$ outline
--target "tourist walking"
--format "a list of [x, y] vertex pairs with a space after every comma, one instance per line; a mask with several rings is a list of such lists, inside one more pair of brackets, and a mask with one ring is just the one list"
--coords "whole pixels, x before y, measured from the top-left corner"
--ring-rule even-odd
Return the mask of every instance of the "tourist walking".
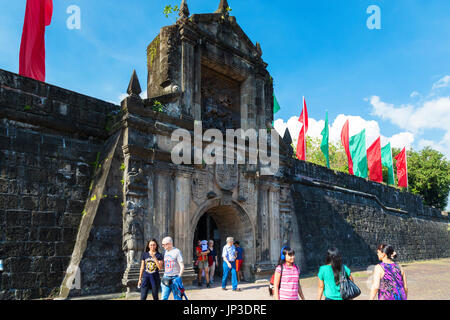
[[224, 246], [222, 251], [223, 265], [222, 290], [226, 290], [227, 278], [229, 272], [231, 271], [231, 275], [232, 289], [234, 291], [241, 291], [241, 289], [237, 287], [238, 285], [236, 270], [236, 262], [237, 252], [234, 245], [234, 241], [233, 237], [228, 237], [226, 240], [226, 245]]
[[156, 239], [150, 239], [147, 243], [145, 250], [142, 254], [141, 259], [141, 265], [138, 284], [138, 288], [140, 288], [141, 292], [141, 300], [146, 300], [148, 294], [149, 288], [152, 292], [153, 300], [159, 300], [158, 295], [159, 290], [161, 282], [159, 274], [159, 270], [163, 269], [163, 263], [164, 259], [163, 255], [159, 252], [159, 248]]
[[240, 246], [240, 242], [239, 241], [235, 241], [234, 243], [236, 248], [237, 253], [236, 262], [236, 269], [238, 281], [239, 284], [241, 282], [242, 274], [242, 266], [243, 262], [244, 252], [243, 248]]
[[[181, 278], [184, 271], [184, 265], [182, 255], [179, 249], [173, 247], [173, 241], [171, 237], [165, 237], [162, 242], [162, 246], [163, 246], [165, 250], [164, 259], [164, 275], [161, 282], [162, 292], [162, 300], [168, 300], [170, 293], [174, 291], [173, 284], [173, 280], [179, 277]], [[177, 295], [173, 294], [175, 300], [181, 300], [181, 298]]]
[[279, 261], [277, 266], [275, 270], [274, 279], [273, 292], [275, 300], [299, 300], [299, 295], [302, 300], [305, 300], [302, 290], [299, 278], [300, 274], [300, 270], [298, 266], [294, 264], [295, 260], [295, 251], [288, 247], [283, 247]]
[[392, 246], [385, 244], [378, 245], [377, 253], [378, 259], [382, 262], [375, 267], [373, 281], [370, 295], [370, 299], [373, 300], [378, 296], [378, 300], [407, 300], [407, 295], [408, 291], [407, 286], [406, 275], [403, 269], [392, 260], [398, 257]]
[[196, 247], [196, 252], [198, 264], [198, 286], [201, 287], [202, 285], [202, 274], [204, 274], [206, 279], [206, 285], [209, 289], [210, 285], [209, 274], [209, 267], [208, 256], [209, 252], [208, 245], [206, 240], [204, 240], [199, 243], [201, 244]]
[[350, 269], [345, 265], [342, 264], [342, 256], [337, 248], [332, 248], [328, 250], [324, 265], [320, 267], [318, 275], [319, 280], [318, 289], [318, 293], [317, 300], [322, 300], [322, 295], [325, 296], [325, 300], [343, 300], [340, 293], [340, 274], [343, 267], [345, 272], [351, 281], [353, 282]]
[[209, 240], [209, 246], [208, 248], [210, 252], [209, 251], [208, 257], [208, 261], [210, 272], [209, 276], [210, 284], [213, 284], [214, 282], [214, 275], [216, 266], [218, 266], [218, 261], [217, 252], [215, 248], [214, 247], [214, 242], [213, 240]]

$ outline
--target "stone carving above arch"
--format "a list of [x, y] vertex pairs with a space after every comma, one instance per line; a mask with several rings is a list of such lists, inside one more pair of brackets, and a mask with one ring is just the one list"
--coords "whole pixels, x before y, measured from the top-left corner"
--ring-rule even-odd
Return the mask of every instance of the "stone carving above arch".
[[194, 202], [198, 205], [205, 201], [207, 194], [210, 190], [209, 189], [209, 181], [211, 180], [211, 176], [209, 172], [208, 171], [206, 172], [195, 172], [192, 177], [191, 188], [192, 198]]
[[216, 182], [222, 190], [230, 191], [237, 187], [239, 182], [238, 175], [239, 173], [237, 164], [215, 164], [215, 178]]

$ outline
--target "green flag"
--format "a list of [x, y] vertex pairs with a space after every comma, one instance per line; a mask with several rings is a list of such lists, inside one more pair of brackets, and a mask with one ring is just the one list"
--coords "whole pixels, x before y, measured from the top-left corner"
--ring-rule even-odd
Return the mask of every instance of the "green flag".
[[281, 108], [274, 94], [273, 93], [274, 105], [273, 110], [273, 114], [276, 114]]
[[368, 178], [368, 168], [367, 155], [366, 146], [365, 129], [358, 134], [351, 137], [349, 144], [351, 156], [353, 161], [353, 165], [354, 173], [357, 176], [364, 178]]
[[[273, 94], [274, 104], [273, 111], [274, 116], [281, 108], [275, 96], [275, 94]], [[274, 126], [274, 120], [272, 123], [272, 126]]]
[[391, 147], [390, 143], [388, 143], [385, 147], [381, 148], [381, 155], [382, 165], [388, 168], [388, 185], [393, 185], [395, 184], [393, 163]]
[[326, 115], [325, 126], [321, 133], [322, 137], [321, 147], [320, 147], [326, 159], [327, 163], [327, 167], [330, 168], [329, 157], [329, 135], [328, 116], [328, 112], [326, 112]]

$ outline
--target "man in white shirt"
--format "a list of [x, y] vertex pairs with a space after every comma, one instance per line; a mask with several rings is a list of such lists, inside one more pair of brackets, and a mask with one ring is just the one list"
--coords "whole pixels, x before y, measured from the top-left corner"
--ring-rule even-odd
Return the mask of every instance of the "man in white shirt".
[[223, 268], [222, 289], [226, 291], [227, 278], [229, 271], [231, 271], [232, 277], [232, 290], [236, 292], [237, 291], [241, 291], [241, 289], [237, 287], [238, 283], [237, 279], [236, 266], [236, 262], [237, 252], [234, 245], [234, 241], [233, 237], [228, 237], [226, 241], [227, 243], [223, 248], [222, 254], [223, 262]]
[[[162, 296], [162, 300], [168, 300], [170, 293], [173, 292], [173, 279], [178, 277], [182, 277], [184, 270], [184, 265], [182, 255], [179, 249], [173, 247], [173, 241], [171, 237], [165, 237], [162, 241], [162, 245], [165, 250], [164, 259], [164, 275], [161, 282]], [[174, 299], [177, 300], [181, 300], [181, 299], [174, 294]]]

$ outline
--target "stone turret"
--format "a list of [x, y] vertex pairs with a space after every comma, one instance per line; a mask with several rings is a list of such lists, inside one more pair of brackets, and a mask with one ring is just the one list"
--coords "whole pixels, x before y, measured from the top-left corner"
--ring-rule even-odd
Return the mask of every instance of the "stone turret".
[[223, 15], [228, 15], [228, 10], [229, 6], [227, 2], [227, 0], [221, 0], [218, 8], [215, 12], [216, 13], [225, 14]]
[[182, 1], [179, 12], [179, 16], [182, 18], [188, 18], [190, 14], [186, 0], [182, 0]]
[[152, 41], [147, 50], [148, 66], [148, 82], [147, 86], [148, 98], [145, 103], [150, 106], [156, 99], [165, 106], [164, 110], [170, 116], [190, 120], [201, 120], [204, 128], [216, 128], [220, 130], [242, 128], [266, 129], [266, 123], [273, 123], [273, 86], [267, 69], [267, 65], [261, 58], [262, 53], [261, 46], [252, 42], [237, 23], [235, 17], [229, 16], [229, 8], [227, 0], [221, 0], [218, 8], [214, 13], [194, 14], [189, 17], [189, 11], [186, 0], [183, 0], [179, 12], [180, 18], [174, 25], [163, 27], [157, 37]]

